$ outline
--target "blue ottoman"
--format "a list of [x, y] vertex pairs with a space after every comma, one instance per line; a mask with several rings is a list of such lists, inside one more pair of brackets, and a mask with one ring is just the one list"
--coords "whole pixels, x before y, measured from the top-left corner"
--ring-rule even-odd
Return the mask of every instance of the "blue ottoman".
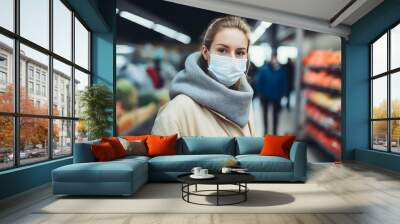
[[113, 161], [103, 162], [76, 163], [60, 167], [52, 171], [53, 187], [53, 193], [56, 194], [81, 195], [131, 195], [137, 191], [141, 186], [147, 182], [148, 178], [148, 168], [147, 157], [127, 157], [122, 159]]

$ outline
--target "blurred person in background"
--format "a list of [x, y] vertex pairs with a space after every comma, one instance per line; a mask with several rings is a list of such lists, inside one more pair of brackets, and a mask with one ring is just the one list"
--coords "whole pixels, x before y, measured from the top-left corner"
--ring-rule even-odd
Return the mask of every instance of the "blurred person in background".
[[278, 121], [281, 108], [281, 98], [287, 95], [288, 87], [288, 74], [286, 68], [279, 63], [277, 58], [277, 54], [273, 52], [270, 63], [266, 63], [261, 67], [256, 75], [256, 88], [259, 95], [261, 103], [263, 108], [264, 126], [264, 133], [267, 134], [268, 132], [268, 110], [269, 106], [273, 107], [272, 108], [273, 120], [272, 132], [275, 136], [277, 133]]
[[160, 59], [152, 59], [152, 61], [147, 64], [146, 72], [151, 79], [153, 84], [153, 87], [157, 89], [161, 88], [163, 84], [163, 82], [162, 78], [160, 74]]
[[250, 84], [253, 89], [254, 92], [253, 97], [256, 97], [257, 95], [256, 85], [256, 81], [255, 77], [258, 71], [258, 69], [256, 65], [252, 62], [250, 60], [249, 70], [248, 68], [247, 76]]
[[170, 101], [159, 109], [151, 134], [164, 135], [178, 134], [179, 137], [184, 136], [255, 136], [252, 105], [253, 90], [247, 80], [246, 76], [249, 66], [248, 52], [250, 41], [250, 29], [247, 23], [239, 17], [229, 16], [216, 19], [210, 24], [205, 33], [200, 51], [192, 53], [186, 59], [184, 69], [177, 73], [170, 85]]
[[288, 84], [286, 98], [287, 98], [286, 105], [287, 109], [290, 110], [290, 96], [292, 92], [294, 89], [294, 75], [295, 77], [294, 70], [294, 64], [293, 59], [289, 58], [286, 64], [285, 63], [285, 67], [287, 71], [287, 76]]

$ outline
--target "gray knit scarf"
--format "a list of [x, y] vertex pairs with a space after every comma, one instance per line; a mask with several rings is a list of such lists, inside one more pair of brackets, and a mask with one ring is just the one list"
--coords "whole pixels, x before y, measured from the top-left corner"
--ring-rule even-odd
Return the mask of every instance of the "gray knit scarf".
[[185, 68], [179, 72], [176, 75], [171, 83], [170, 94], [171, 99], [180, 94], [187, 95], [199, 104], [209, 108], [221, 114], [236, 124], [243, 128], [248, 123], [249, 117], [250, 103], [252, 102], [253, 90], [247, 81], [245, 75], [241, 79], [239, 90], [234, 90], [227, 87], [217, 81], [203, 71], [198, 63], [201, 52], [194, 52], [188, 56], [185, 62]]

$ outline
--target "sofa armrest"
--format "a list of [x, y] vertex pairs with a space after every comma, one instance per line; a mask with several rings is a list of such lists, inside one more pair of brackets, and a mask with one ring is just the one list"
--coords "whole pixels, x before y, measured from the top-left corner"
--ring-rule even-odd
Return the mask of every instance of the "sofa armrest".
[[292, 146], [290, 152], [290, 159], [293, 163], [293, 177], [295, 181], [304, 181], [306, 180], [307, 168], [307, 159], [306, 144], [303, 142], [295, 141]]
[[91, 145], [94, 144], [101, 142], [97, 140], [94, 141], [92, 141], [80, 143], [76, 143], [74, 144], [73, 163], [78, 163], [95, 162], [96, 160], [91, 150]]

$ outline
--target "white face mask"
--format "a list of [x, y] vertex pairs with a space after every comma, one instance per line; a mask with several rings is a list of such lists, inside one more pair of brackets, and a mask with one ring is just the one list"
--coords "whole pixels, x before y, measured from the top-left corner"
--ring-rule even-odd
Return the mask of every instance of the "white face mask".
[[247, 59], [239, 59], [226, 56], [223, 56], [215, 54], [210, 54], [210, 60], [209, 64], [208, 69], [213, 77], [218, 81], [228, 87], [232, 86], [235, 83], [244, 75], [246, 70], [247, 64]]

